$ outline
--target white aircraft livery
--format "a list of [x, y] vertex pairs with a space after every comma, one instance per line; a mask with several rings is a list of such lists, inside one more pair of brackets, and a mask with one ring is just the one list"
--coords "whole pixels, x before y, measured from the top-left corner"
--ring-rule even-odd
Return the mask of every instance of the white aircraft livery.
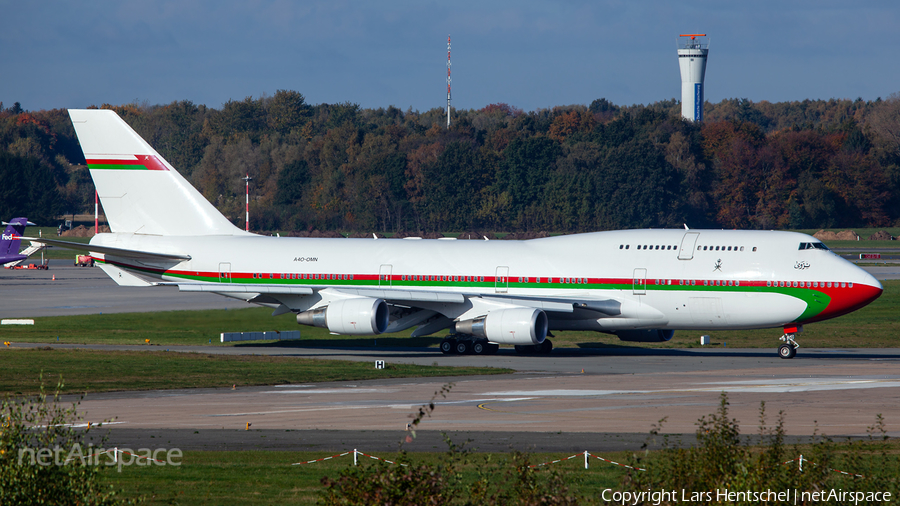
[[451, 330], [440, 346], [443, 353], [494, 353], [501, 344], [514, 345], [520, 353], [549, 353], [552, 347], [547, 335], [550, 330], [590, 330], [614, 334], [624, 341], [667, 341], [675, 330], [709, 330], [783, 328], [779, 356], [792, 359], [798, 346], [795, 338], [805, 324], [836, 317], [866, 306], [882, 294], [882, 285], [868, 273], [830, 251], [822, 242], [806, 234], [771, 231], [693, 230], [629, 230], [588, 233], [520, 241], [388, 239], [279, 238], [247, 233], [232, 224], [112, 110], [69, 110], [71, 118], [112, 232], [96, 235], [87, 246], [44, 239], [44, 243], [87, 249], [105, 272], [121, 286], [177, 285], [180, 291], [211, 292], [274, 308], [273, 315], [294, 312], [299, 324], [319, 326], [338, 334], [371, 335], [413, 329], [413, 337]]

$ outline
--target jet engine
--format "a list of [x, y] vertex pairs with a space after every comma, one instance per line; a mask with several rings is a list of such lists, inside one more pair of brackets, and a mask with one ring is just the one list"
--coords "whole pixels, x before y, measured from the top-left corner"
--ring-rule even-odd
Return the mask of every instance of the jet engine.
[[662, 342], [669, 341], [674, 335], [674, 330], [651, 329], [649, 330], [620, 330], [615, 332], [616, 336], [622, 341], [633, 342]]
[[457, 332], [485, 338], [492, 342], [500, 344], [529, 345], [541, 344], [546, 337], [548, 330], [548, 318], [542, 310], [534, 308], [514, 308], [493, 311], [480, 318], [457, 322], [455, 328]]
[[351, 335], [370, 335], [383, 333], [387, 329], [389, 322], [389, 309], [384, 300], [365, 297], [336, 300], [325, 307], [299, 313], [296, 320], [300, 324], [326, 328], [330, 331], [338, 334]]

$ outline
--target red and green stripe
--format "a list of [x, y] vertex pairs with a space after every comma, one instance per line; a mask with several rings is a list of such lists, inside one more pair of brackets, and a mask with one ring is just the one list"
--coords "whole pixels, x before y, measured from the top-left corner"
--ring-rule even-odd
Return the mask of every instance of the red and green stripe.
[[156, 155], [135, 155], [134, 158], [102, 159], [86, 159], [89, 169], [94, 170], [146, 170], [167, 171], [168, 169], [160, 160]]

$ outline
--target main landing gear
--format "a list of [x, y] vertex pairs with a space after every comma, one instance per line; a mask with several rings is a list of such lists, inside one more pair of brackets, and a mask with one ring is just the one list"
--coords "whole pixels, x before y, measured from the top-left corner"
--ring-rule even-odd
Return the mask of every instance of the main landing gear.
[[[491, 355], [496, 354], [499, 349], [499, 344], [491, 343], [486, 339], [465, 334], [451, 334], [444, 338], [440, 345], [441, 352], [446, 355], [453, 354], [458, 354]], [[545, 339], [541, 344], [533, 345], [515, 345], [516, 352], [520, 354], [530, 354], [547, 355], [551, 352], [553, 347], [552, 343], [549, 339]]]
[[499, 344], [489, 343], [487, 339], [464, 334], [453, 334], [444, 338], [440, 345], [440, 349], [443, 354], [462, 354], [489, 355], [495, 354], [499, 349]]
[[782, 359], [789, 359], [794, 358], [800, 345], [795, 340], [797, 334], [802, 333], [802, 326], [795, 327], [784, 327], [784, 334], [779, 339], [785, 343], [779, 346], [778, 353]]

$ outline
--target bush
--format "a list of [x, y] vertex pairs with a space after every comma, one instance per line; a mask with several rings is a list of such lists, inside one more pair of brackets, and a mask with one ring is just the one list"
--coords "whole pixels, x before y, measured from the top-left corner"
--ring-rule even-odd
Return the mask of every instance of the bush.
[[[327, 506], [412, 505], [509, 505], [524, 506], [577, 504], [562, 476], [555, 472], [539, 471], [531, 467], [526, 453], [514, 452], [510, 461], [492, 462], [490, 456], [477, 459], [464, 446], [456, 445], [444, 433], [444, 439], [448, 447], [446, 458], [439, 464], [424, 464], [417, 467], [412, 466], [404, 451], [396, 466], [379, 462], [373, 465], [348, 468], [341, 471], [338, 479], [325, 477], [321, 480], [325, 488], [319, 503]], [[435, 409], [434, 401], [438, 396], [445, 397], [454, 384], [448, 383], [435, 393], [431, 401], [420, 408], [410, 424], [411, 432], [405, 439], [409, 443], [415, 436], [415, 430], [423, 418], [430, 415]], [[478, 470], [474, 481], [463, 479], [463, 468], [474, 465]]]
[[[579, 504], [578, 500], [571, 495], [563, 476], [553, 471], [539, 471], [531, 466], [526, 454], [515, 452], [511, 458], [493, 462], [487, 457], [477, 459], [469, 452], [463, 451], [448, 440], [449, 448], [445, 462], [437, 465], [428, 464], [412, 467], [404, 457], [406, 466], [380, 463], [368, 466], [352, 467], [342, 471], [338, 479], [323, 478], [322, 482], [326, 488], [319, 504], [330, 506], [407, 505], [505, 505], [526, 506]], [[462, 468], [470, 465], [477, 467], [478, 473], [473, 483], [463, 479]]]
[[[0, 504], [5, 506], [42, 504], [65, 505], [104, 505], [119, 504], [114, 491], [103, 489], [98, 481], [101, 467], [78, 457], [87, 457], [94, 445], [85, 444], [91, 426], [82, 431], [72, 427], [79, 419], [76, 414], [77, 402], [67, 409], [59, 404], [59, 392], [63, 385], [60, 380], [52, 400], [46, 395], [42, 377], [40, 393], [36, 398], [5, 398], [0, 405], [0, 414], [3, 422], [0, 428]], [[41, 450], [53, 452], [48, 465], [33, 463], [28, 455], [34, 455]], [[100, 438], [98, 446], [102, 446], [106, 438]]]
[[[646, 472], [631, 471], [625, 478], [622, 489], [634, 493], [650, 490], [675, 490], [677, 501], [661, 503], [672, 504], [683, 501], [682, 490], [689, 500], [694, 493], [702, 494], [711, 492], [712, 496], [695, 496], [697, 502], [708, 503], [716, 500], [718, 491], [778, 492], [787, 490], [801, 492], [831, 491], [890, 492], [897, 498], [900, 465], [896, 455], [890, 455], [883, 418], [878, 414], [875, 424], [869, 428], [869, 441], [851, 441], [845, 446], [838, 446], [829, 438], [815, 435], [812, 446], [796, 447], [790, 452], [784, 443], [784, 412], [779, 412], [777, 423], [771, 428], [766, 426], [765, 402], [761, 403], [759, 432], [761, 446], [751, 446], [747, 440], [742, 442], [737, 421], [728, 417], [728, 395], [723, 392], [716, 413], [701, 418], [697, 424], [697, 447], [673, 449], [665, 440], [663, 451], [647, 452], [633, 460], [633, 465], [647, 468]], [[635, 504], [661, 504], [648, 498]], [[657, 437], [664, 418], [650, 434]], [[802, 473], [797, 460], [802, 453], [804, 463]], [[836, 503], [847, 503], [846, 499]]]

